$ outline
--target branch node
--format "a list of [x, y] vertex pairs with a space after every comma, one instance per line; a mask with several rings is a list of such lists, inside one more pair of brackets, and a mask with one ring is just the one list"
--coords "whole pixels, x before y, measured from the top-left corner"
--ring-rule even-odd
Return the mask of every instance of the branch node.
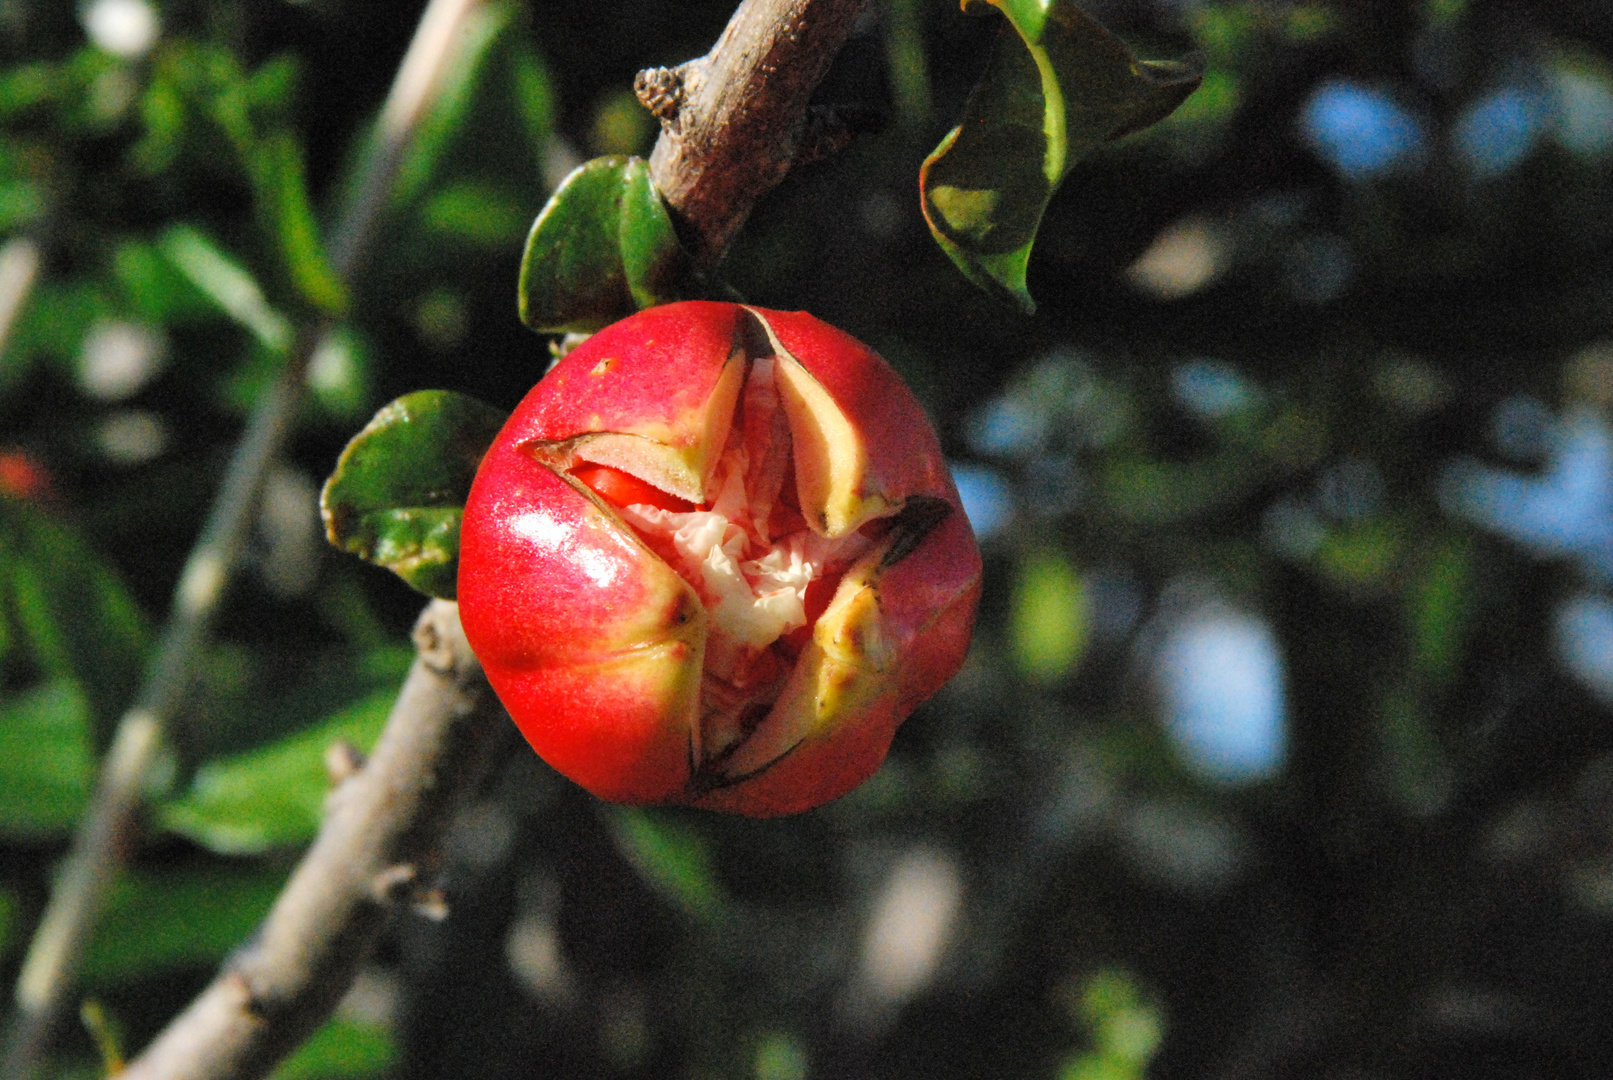
[[374, 898], [382, 903], [391, 904], [401, 901], [409, 892], [417, 876], [418, 870], [412, 863], [400, 863], [389, 867], [376, 874], [370, 881], [370, 890]]
[[450, 913], [450, 908], [445, 894], [441, 888], [432, 888], [416, 898], [411, 906], [414, 913], [434, 923], [440, 923], [447, 919]]
[[686, 103], [685, 83], [695, 61], [690, 61], [672, 68], [662, 67], [643, 70], [636, 75], [634, 82], [635, 93], [642, 105], [658, 119], [666, 131], [676, 136], [682, 130], [681, 113]]
[[458, 629], [457, 605], [450, 601], [434, 600], [423, 611], [414, 628], [413, 637], [419, 659], [436, 674], [452, 680], [456, 667], [456, 633], [462, 640], [462, 631]]
[[329, 781], [334, 786], [338, 786], [361, 771], [367, 762], [363, 752], [351, 742], [345, 739], [338, 739], [327, 748], [324, 757], [324, 763]]
[[254, 989], [248, 976], [242, 971], [226, 968], [220, 975], [219, 981], [221, 990], [241, 1015], [254, 1021], [263, 1022], [267, 1020], [269, 1011]]

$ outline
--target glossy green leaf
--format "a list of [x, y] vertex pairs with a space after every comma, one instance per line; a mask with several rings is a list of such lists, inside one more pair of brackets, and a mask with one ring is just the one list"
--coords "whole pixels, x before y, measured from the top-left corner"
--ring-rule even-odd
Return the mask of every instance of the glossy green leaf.
[[421, 391], [401, 398], [384, 407], [346, 447], [323, 491], [321, 507], [329, 539], [335, 546], [394, 571], [414, 588], [429, 595], [452, 600], [456, 594], [459, 528], [464, 502], [481, 459], [507, 415], [466, 395], [443, 391]]
[[81, 691], [70, 682], [52, 680], [0, 705], [0, 836], [15, 839], [55, 839], [69, 835], [86, 806], [95, 768], [88, 703]]
[[8, 581], [7, 616], [13, 620], [37, 665], [49, 678], [77, 683], [83, 690], [94, 717], [103, 724], [112, 723], [133, 697], [143, 671], [147, 629], [134, 602], [120, 581], [76, 532], [33, 507], [13, 499], [0, 499], [0, 560], [5, 564]]
[[285, 873], [245, 867], [129, 874], [114, 884], [105, 918], [85, 956], [84, 979], [91, 987], [102, 987], [175, 970], [214, 967], [255, 931], [283, 886]]
[[606, 811], [618, 848], [652, 887], [685, 912], [708, 921], [719, 915], [723, 905], [723, 896], [712, 865], [709, 848], [704, 837], [666, 812], [636, 807], [611, 806]]
[[925, 162], [921, 172], [922, 207], [937, 242], [968, 278], [988, 291], [1016, 302], [1028, 313], [1035, 309], [1024, 280], [1031, 248], [1046, 206], [1071, 166], [1103, 144], [1148, 126], [1170, 114], [1200, 83], [1201, 63], [1143, 61], [1069, 0], [989, 0], [1009, 18], [996, 42], [985, 75], [972, 93], [961, 124], [952, 130]]
[[356, 1080], [381, 1074], [391, 1068], [398, 1056], [398, 1046], [386, 1029], [339, 1016], [326, 1023], [298, 1050], [272, 1073], [272, 1080]]
[[324, 800], [331, 787], [324, 758], [331, 745], [341, 739], [368, 753], [378, 739], [396, 693], [391, 689], [378, 692], [311, 728], [265, 746], [203, 765], [186, 792], [162, 806], [157, 816], [163, 827], [222, 854], [255, 854], [279, 848], [296, 847], [312, 840], [322, 820]]
[[567, 176], [537, 219], [529, 234], [520, 273], [519, 304], [522, 321], [544, 333], [591, 332], [638, 310], [695, 294], [692, 264], [679, 243], [663, 201], [650, 178], [648, 165], [639, 158], [605, 157], [587, 162]]

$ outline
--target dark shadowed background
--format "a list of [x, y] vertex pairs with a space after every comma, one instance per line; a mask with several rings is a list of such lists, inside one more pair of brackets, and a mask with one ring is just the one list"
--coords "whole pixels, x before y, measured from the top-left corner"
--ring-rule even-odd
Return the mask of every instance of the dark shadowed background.
[[[443, 879], [451, 917], [403, 922], [330, 1024], [281, 1077], [1028, 1078], [1593, 1077], [1613, 1058], [1613, 20], [1595, 0], [1356, 2], [1093, 0], [1089, 9], [1146, 56], [1207, 55], [1205, 84], [1169, 121], [1078, 166], [1053, 202], [1029, 270], [1037, 316], [1005, 309], [962, 279], [929, 237], [918, 208], [917, 166], [960, 113], [996, 26], [943, 0], [884, 0], [846, 48], [819, 97], [878, 108], [885, 129], [792, 176], [758, 207], [723, 269], [750, 302], [813, 312], [875, 345], [905, 375], [937, 423], [987, 558], [980, 626], [966, 670], [903, 727], [884, 771], [850, 797], [798, 818], [766, 822], [605, 806], [557, 777], [511, 736], [506, 766], [455, 819]], [[247, 407], [273, 373], [273, 328], [299, 309], [252, 198], [251, 157], [219, 133], [229, 108], [299, 143], [319, 213], [328, 221], [422, 5], [335, 0], [0, 0], [0, 301], [28, 258], [40, 260], [0, 359], [0, 972], [9, 987], [116, 716], [126, 705]], [[315, 361], [294, 451], [269, 479], [253, 549], [153, 799], [148, 828], [90, 956], [86, 988], [133, 1051], [191, 997], [260, 918], [318, 821], [328, 743], [373, 740], [409, 656], [406, 632], [422, 601], [394, 577], [324, 547], [316, 493], [345, 440], [386, 400], [425, 386], [462, 390], [508, 409], [546, 369], [548, 349], [516, 319], [515, 280], [525, 230], [561, 176], [597, 153], [648, 153], [656, 128], [630, 94], [635, 71], [704, 53], [732, 11], [729, 0], [512, 1], [488, 7], [479, 45], [410, 165], [358, 287], [349, 331]], [[95, 1042], [76, 1026], [54, 1062], [60, 1077], [97, 1075]]]

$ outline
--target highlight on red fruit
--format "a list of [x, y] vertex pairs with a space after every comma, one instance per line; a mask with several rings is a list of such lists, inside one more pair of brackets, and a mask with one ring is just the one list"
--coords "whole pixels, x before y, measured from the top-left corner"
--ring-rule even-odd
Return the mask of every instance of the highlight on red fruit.
[[930, 423], [898, 375], [869, 347], [811, 316], [706, 301], [652, 308], [606, 328], [569, 353], [524, 399], [482, 460], [462, 521], [458, 594], [463, 627], [494, 688], [532, 746], [551, 765], [598, 796], [620, 802], [686, 804], [758, 816], [801, 812], [843, 795], [878, 770], [900, 722], [957, 671], [966, 653], [980, 587], [981, 557]]

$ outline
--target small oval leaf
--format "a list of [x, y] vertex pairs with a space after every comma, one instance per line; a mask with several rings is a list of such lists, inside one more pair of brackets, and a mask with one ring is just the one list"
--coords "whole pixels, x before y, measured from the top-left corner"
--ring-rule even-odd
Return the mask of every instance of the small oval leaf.
[[1168, 116], [1200, 83], [1203, 65], [1196, 60], [1166, 63], [1139, 61], [1125, 45], [1068, 0], [989, 0], [1009, 18], [995, 44], [987, 70], [968, 101], [962, 121], [925, 161], [920, 175], [923, 212], [939, 245], [967, 277], [987, 291], [1014, 301], [1029, 314], [1035, 307], [1024, 281], [1031, 247], [1046, 206], [1072, 164], [1105, 143], [1146, 127]]
[[642, 308], [700, 295], [693, 264], [677, 240], [671, 219], [642, 158], [613, 156], [594, 159], [574, 170], [560, 185], [536, 220], [527, 239], [519, 280], [519, 309], [523, 322], [543, 333], [593, 332]]
[[418, 591], [443, 599], [455, 599], [460, 516], [479, 462], [508, 415], [467, 395], [446, 391], [420, 391], [387, 404], [347, 446], [322, 493], [321, 510], [331, 544], [393, 571]]

